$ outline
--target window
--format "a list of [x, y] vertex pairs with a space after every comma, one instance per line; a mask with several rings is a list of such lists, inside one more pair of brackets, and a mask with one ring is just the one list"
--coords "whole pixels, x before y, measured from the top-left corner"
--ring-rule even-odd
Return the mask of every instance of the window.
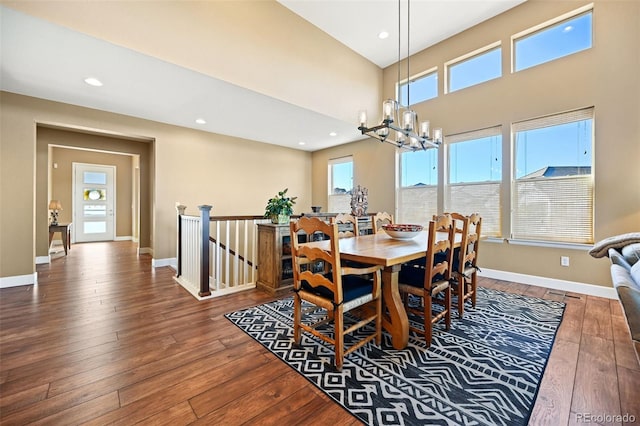
[[[399, 87], [399, 101], [401, 105], [407, 106], [417, 103], [422, 102], [437, 97], [437, 71], [433, 71], [415, 78], [403, 83]], [[408, 91], [410, 88], [410, 94]]]
[[482, 216], [482, 236], [500, 237], [501, 233], [500, 223], [501, 203], [502, 157], [502, 134], [500, 126], [489, 128], [446, 137], [448, 164], [448, 182], [444, 207], [445, 211], [461, 213], [467, 215], [476, 212]]
[[328, 212], [339, 213], [344, 213], [351, 212], [351, 208], [350, 204], [353, 185], [353, 158], [349, 156], [330, 160], [328, 165], [328, 176], [329, 180], [328, 189], [329, 194], [328, 199]]
[[496, 78], [502, 75], [501, 47], [499, 42], [453, 60], [445, 64], [448, 78], [447, 83], [447, 91], [452, 92]]
[[542, 29], [535, 28], [519, 34], [512, 37], [513, 41], [514, 61], [513, 67], [514, 71], [519, 71], [575, 53], [592, 47], [592, 11], [590, 10], [575, 17], [576, 12], [572, 12], [573, 16], [567, 19], [565, 15], [549, 23], [543, 25]]
[[516, 123], [513, 124], [515, 164], [514, 175], [512, 233], [513, 238], [574, 243], [593, 243], [593, 175], [592, 171], [593, 155], [593, 108], [579, 110]]
[[433, 148], [428, 150], [407, 151], [399, 154], [399, 171], [400, 169], [398, 196], [398, 212], [396, 222], [401, 223], [409, 223], [427, 225], [432, 216], [437, 213], [437, 200], [438, 150]]

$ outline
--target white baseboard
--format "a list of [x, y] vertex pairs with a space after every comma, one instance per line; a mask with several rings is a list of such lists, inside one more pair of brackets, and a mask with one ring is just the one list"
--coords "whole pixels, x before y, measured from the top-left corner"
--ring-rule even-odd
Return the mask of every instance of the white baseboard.
[[47, 256], [37, 256], [35, 259], [35, 263], [36, 265], [41, 264], [49, 264], [51, 261], [51, 256], [49, 255]]
[[138, 255], [145, 254], [149, 254], [153, 255], [153, 249], [149, 247], [139, 247], [138, 250]]
[[0, 288], [6, 288], [27, 285], [37, 285], [37, 271], [32, 274], [22, 275], [18, 276], [4, 277], [0, 277]]
[[114, 240], [115, 241], [130, 241], [134, 238], [131, 236], [116, 236]]
[[[606, 287], [583, 283], [509, 272], [483, 268], [479, 275], [484, 277], [549, 288], [558, 290], [575, 292], [583, 294], [612, 299], [617, 299], [617, 291], [612, 287]], [[0, 277], [0, 288], [5, 288], [26, 285], [37, 284], [37, 271], [31, 274], [7, 277]], [[177, 258], [167, 258], [165, 259], [152, 259], [152, 268], [169, 266], [177, 270]], [[35, 259], [47, 259], [47, 262], [41, 263], [48, 263], [49, 256], [42, 256]]]
[[154, 268], [168, 266], [172, 267], [175, 270], [177, 270], [177, 258], [167, 258], [165, 259], [152, 259], [152, 267]]
[[479, 275], [484, 277], [508, 281], [560, 290], [573, 292], [611, 299], [618, 299], [616, 290], [612, 287], [607, 287], [577, 282], [556, 279], [523, 274], [483, 268]]

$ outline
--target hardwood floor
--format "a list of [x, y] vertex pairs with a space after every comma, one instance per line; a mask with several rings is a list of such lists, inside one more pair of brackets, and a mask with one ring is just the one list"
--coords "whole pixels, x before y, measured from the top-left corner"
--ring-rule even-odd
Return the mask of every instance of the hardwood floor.
[[[37, 266], [39, 285], [0, 289], [0, 423], [8, 425], [41, 424], [234, 424], [328, 424], [355, 425], [361, 423], [223, 317], [224, 313], [272, 300], [268, 294], [254, 290], [199, 303], [173, 280], [174, 270], [167, 267], [152, 269], [150, 255], [137, 256], [134, 245], [129, 242], [74, 244], [68, 256], [56, 255], [51, 264]], [[632, 415], [640, 423], [640, 371], [618, 301], [481, 278], [482, 286], [566, 302], [566, 311], [540, 389], [530, 425], [560, 425], [586, 423], [587, 416]], [[623, 424], [615, 418], [608, 418], [600, 424]]]

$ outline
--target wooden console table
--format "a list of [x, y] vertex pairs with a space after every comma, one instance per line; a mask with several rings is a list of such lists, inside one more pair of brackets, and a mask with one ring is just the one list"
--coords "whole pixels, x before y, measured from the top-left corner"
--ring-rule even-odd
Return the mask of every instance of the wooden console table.
[[65, 254], [66, 256], [71, 247], [71, 235], [70, 237], [72, 223], [64, 224], [60, 223], [56, 225], [49, 225], [49, 246], [51, 246], [52, 239], [55, 232], [60, 232], [61, 234], [62, 240], [64, 247]]

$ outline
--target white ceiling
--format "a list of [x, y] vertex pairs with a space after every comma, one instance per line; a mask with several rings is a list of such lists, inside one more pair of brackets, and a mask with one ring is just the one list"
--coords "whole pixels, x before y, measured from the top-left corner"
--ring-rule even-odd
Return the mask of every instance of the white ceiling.
[[[277, 0], [295, 13], [382, 68], [389, 66], [398, 61], [398, 39], [400, 34], [401, 42], [401, 58], [405, 58], [407, 51], [407, 4], [410, 9], [409, 35], [410, 45], [410, 55], [418, 52], [522, 3], [527, 0], [415, 0], [398, 2], [397, 0]], [[378, 35], [382, 30], [390, 33], [386, 40], [379, 40]], [[401, 33], [397, 32], [400, 24]]]
[[[128, 115], [160, 122], [310, 151], [350, 142], [361, 138], [355, 123], [347, 123], [160, 60], [65, 28], [4, 7], [0, 7], [0, 90]], [[379, 66], [384, 67], [397, 61], [398, 3], [394, 0], [279, 0], [283, 5]], [[411, 4], [411, 50], [412, 54], [521, 3], [526, 0], [413, 0]], [[97, 69], [104, 86], [98, 88], [87, 85], [82, 80], [89, 75], [96, 75]], [[206, 110], [208, 122], [203, 125], [194, 122]], [[381, 40], [376, 36], [383, 29], [390, 33], [389, 39]], [[279, 117], [287, 117], [287, 126], [280, 125]], [[224, 99], [224, 102], [212, 103], [210, 99]], [[425, 24], [414, 22], [417, 15]]]

